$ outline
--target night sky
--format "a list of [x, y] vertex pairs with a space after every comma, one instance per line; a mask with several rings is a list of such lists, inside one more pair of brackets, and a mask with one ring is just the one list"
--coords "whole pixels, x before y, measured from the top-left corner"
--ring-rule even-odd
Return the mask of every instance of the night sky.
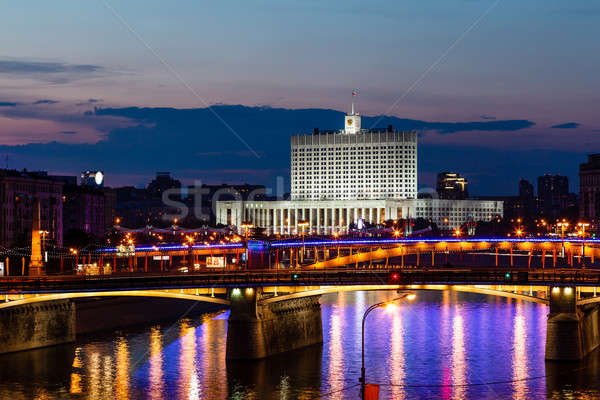
[[295, 133], [342, 128], [342, 114], [350, 110], [351, 90], [358, 87], [357, 108], [364, 116], [363, 127], [394, 125], [398, 129], [419, 130], [419, 187], [432, 186], [436, 172], [451, 170], [463, 173], [471, 181], [471, 194], [516, 194], [519, 177], [533, 180], [542, 173], [568, 174], [573, 192], [577, 190], [577, 168], [590, 152], [600, 152], [600, 49], [600, 3], [537, 0], [391, 1], [269, 1], [179, 2], [98, 0], [91, 2], [63, 1], [4, 2], [0, 19], [0, 154], [3, 167], [47, 170], [59, 174], [76, 174], [85, 169], [104, 169], [108, 185], [146, 184], [157, 171], [168, 171], [185, 182], [273, 184], [276, 176], [289, 177], [289, 136]]

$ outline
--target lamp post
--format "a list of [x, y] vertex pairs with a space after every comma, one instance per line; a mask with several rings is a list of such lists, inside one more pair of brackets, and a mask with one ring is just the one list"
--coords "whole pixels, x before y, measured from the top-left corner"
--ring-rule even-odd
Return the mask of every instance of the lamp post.
[[578, 226], [581, 227], [581, 235], [583, 240], [582, 245], [582, 266], [585, 267], [585, 231], [586, 227], [588, 227], [591, 225], [588, 223], [580, 222], [579, 221]]
[[248, 230], [254, 228], [254, 225], [250, 222], [243, 222], [240, 226], [241, 228], [245, 230], [245, 237], [246, 257], [246, 268], [248, 265], [249, 252], [248, 249]]
[[557, 225], [557, 226], [561, 228], [561, 239], [562, 243], [561, 250], [561, 257], [565, 257], [564, 237], [565, 230], [569, 225], [569, 223], [564, 220], [562, 222], [558, 222]]
[[361, 358], [361, 375], [359, 379], [361, 386], [361, 399], [365, 398], [366, 377], [365, 364], [365, 353], [364, 349], [365, 341], [365, 325], [366, 319], [369, 313], [377, 308], [389, 305], [395, 302], [406, 298], [409, 300], [413, 300], [417, 296], [413, 293], [402, 293], [399, 297], [386, 301], [377, 303], [372, 305], [367, 309], [363, 315], [362, 322], [362, 335]]
[[305, 251], [305, 228], [309, 226], [309, 222], [305, 220], [303, 221], [299, 221], [298, 223], [298, 227], [301, 228], [302, 242], [302, 247], [301, 252], [300, 263], [302, 266], [303, 262], [303, 258]]

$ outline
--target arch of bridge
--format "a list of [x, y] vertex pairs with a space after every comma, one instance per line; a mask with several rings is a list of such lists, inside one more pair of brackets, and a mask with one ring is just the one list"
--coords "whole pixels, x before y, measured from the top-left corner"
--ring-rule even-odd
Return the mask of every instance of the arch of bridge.
[[[355, 291], [384, 290], [451, 290], [465, 292], [476, 293], [515, 299], [547, 305], [549, 300], [545, 299], [512, 291], [494, 289], [490, 286], [486, 287], [482, 285], [473, 286], [463, 285], [354, 285], [348, 286], [331, 286], [315, 288], [311, 288], [292, 293], [280, 295], [263, 299], [261, 303], [266, 304], [298, 298], [314, 296], [332, 293]], [[519, 287], [522, 289], [529, 289], [529, 287]], [[545, 288], [535, 287], [538, 289], [545, 290]]]
[[94, 298], [99, 297], [147, 297], [173, 299], [205, 302], [229, 306], [230, 304], [229, 300], [211, 296], [190, 294], [156, 290], [129, 290], [125, 291], [89, 292], [60, 293], [39, 295], [31, 295], [22, 299], [9, 301], [4, 303], [0, 303], [0, 309], [4, 309], [21, 305], [39, 303], [47, 301], [66, 299]]

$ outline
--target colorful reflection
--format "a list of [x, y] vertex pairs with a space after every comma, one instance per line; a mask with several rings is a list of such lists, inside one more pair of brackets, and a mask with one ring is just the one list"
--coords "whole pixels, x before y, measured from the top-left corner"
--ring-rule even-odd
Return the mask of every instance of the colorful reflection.
[[[270, 359], [233, 365], [225, 360], [228, 313], [209, 314], [172, 323], [103, 334], [84, 339], [61, 353], [57, 348], [36, 352], [0, 356], [0, 398], [20, 399], [28, 398], [127, 399], [313, 399], [321, 395], [329, 399], [357, 399], [357, 385], [360, 372], [360, 323], [364, 310], [371, 304], [398, 296], [393, 290], [361, 293], [346, 292], [321, 297], [324, 332], [324, 344]], [[567, 375], [554, 371], [546, 377], [548, 365], [544, 361], [546, 306], [526, 302], [451, 291], [419, 291], [415, 301], [402, 303], [390, 310], [377, 309], [368, 319], [366, 368], [368, 381], [381, 384], [381, 399], [544, 399], [567, 394], [573, 398], [595, 398], [600, 389], [598, 371], [585, 365], [600, 365], [600, 352], [591, 355], [584, 363]]]

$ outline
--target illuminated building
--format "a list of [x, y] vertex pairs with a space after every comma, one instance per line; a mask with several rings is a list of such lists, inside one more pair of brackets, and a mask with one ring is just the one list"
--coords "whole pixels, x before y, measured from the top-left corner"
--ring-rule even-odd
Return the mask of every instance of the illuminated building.
[[446, 172], [442, 172], [437, 175], [437, 192], [440, 199], [445, 199], [462, 200], [468, 198], [468, 192], [467, 187], [468, 181], [458, 173]]
[[245, 220], [260, 228], [264, 228], [266, 233], [299, 234], [299, 221], [309, 221], [308, 232], [316, 233], [346, 232], [351, 224], [364, 225], [360, 222], [378, 224], [386, 220], [423, 218], [436, 224], [443, 231], [455, 230], [467, 221], [490, 220], [503, 214], [503, 201], [473, 200], [417, 199], [417, 132], [396, 132], [390, 127], [384, 130], [362, 129], [360, 116], [353, 111], [344, 117], [344, 129], [337, 131], [316, 131], [311, 135], [294, 135], [291, 139], [291, 200], [262, 201], [241, 199], [216, 202], [216, 223], [239, 227]]
[[417, 197], [417, 133], [393, 130], [391, 126], [386, 129], [361, 129], [361, 117], [353, 111], [344, 117], [345, 129], [336, 131], [321, 131], [316, 128], [314, 134], [306, 135], [293, 135], [291, 139], [291, 200], [351, 200], [396, 198], [403, 199]]

